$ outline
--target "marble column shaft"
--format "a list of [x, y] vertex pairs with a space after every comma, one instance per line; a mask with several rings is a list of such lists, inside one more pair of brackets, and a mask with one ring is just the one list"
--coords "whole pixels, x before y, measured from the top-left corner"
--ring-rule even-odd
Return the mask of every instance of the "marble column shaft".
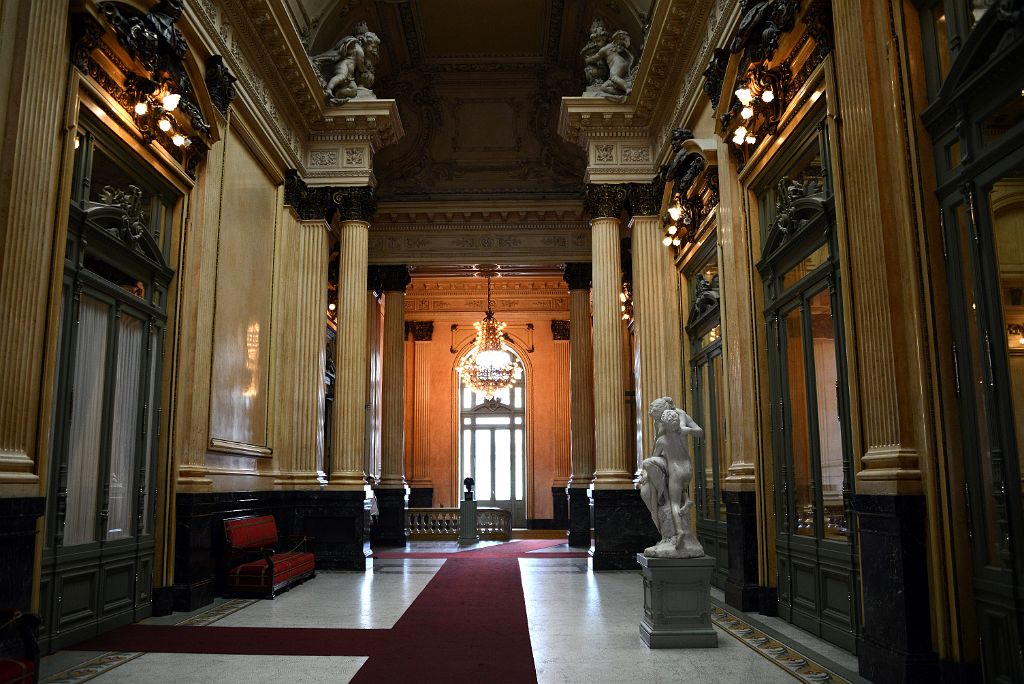
[[570, 414], [571, 476], [569, 486], [575, 488], [589, 488], [593, 480], [595, 468], [594, 445], [594, 368], [589, 289], [571, 289], [569, 293], [570, 339]]
[[384, 290], [384, 344], [382, 362], [382, 462], [380, 488], [404, 488], [404, 395], [405, 291]]
[[430, 353], [431, 341], [415, 340], [413, 344], [414, 354], [414, 366], [413, 433], [414, 437], [411, 487], [432, 487], [430, 476], [429, 430], [431, 409], [430, 400]]
[[336, 340], [336, 374], [334, 403], [332, 419], [332, 455], [328, 489], [363, 490], [365, 474], [363, 468], [365, 401], [365, 387], [367, 367], [366, 330], [366, 302], [368, 223], [362, 220], [342, 220], [340, 226], [341, 235], [338, 292], [339, 323]]
[[61, 132], [68, 68], [68, 19], [66, 3], [20, 1], [7, 2], [5, 25], [0, 28], [0, 35], [12, 48], [13, 54], [31, 54], [26, 60], [16, 59], [0, 67], [0, 79], [10, 85], [0, 106], [0, 131], [4, 136], [4, 162], [0, 182], [0, 322], [0, 356], [4, 364], [4, 379], [0, 386], [0, 491], [6, 495], [37, 495], [39, 474], [45, 471], [35, 463], [46, 460], [37, 450], [48, 433], [40, 428], [50, 403], [46, 389], [53, 384], [44, 374], [44, 359], [56, 351], [56, 309], [50, 305], [51, 266], [62, 269], [63, 239], [55, 240], [54, 227], [59, 215], [57, 198], [62, 154], [71, 147]]
[[625, 428], [626, 414], [622, 368], [624, 349], [622, 336], [619, 294], [621, 287], [619, 218], [599, 217], [592, 220], [593, 310], [595, 448], [596, 467], [594, 485], [595, 489], [632, 489], [635, 466], [632, 450], [628, 448]]
[[661, 221], [659, 216], [634, 216], [631, 221], [632, 234], [633, 302], [635, 341], [640, 362], [636, 389], [637, 413], [641, 418], [643, 446], [642, 455], [650, 455], [654, 441], [654, 426], [647, 409], [650, 402], [662, 396], [671, 396], [676, 405], [681, 407], [686, 404], [682, 387], [681, 340], [682, 330], [677, 295], [677, 277], [671, 251], [661, 243]]

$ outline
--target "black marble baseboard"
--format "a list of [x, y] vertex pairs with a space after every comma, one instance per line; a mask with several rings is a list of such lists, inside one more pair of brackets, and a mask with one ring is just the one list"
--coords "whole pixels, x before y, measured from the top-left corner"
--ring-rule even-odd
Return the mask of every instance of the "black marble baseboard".
[[175, 611], [190, 611], [211, 603], [215, 597], [223, 593], [228, 560], [222, 522], [227, 518], [274, 514], [280, 537], [309, 536], [308, 547], [316, 554], [317, 569], [364, 570], [367, 564], [364, 549], [364, 491], [290, 491], [179, 493], [176, 497], [176, 528], [173, 603]]
[[590, 548], [592, 541], [592, 509], [588, 489], [584, 488], [567, 488], [569, 513], [568, 542], [569, 546], [577, 548]]
[[769, 587], [759, 586], [757, 590], [757, 612], [762, 615], [774, 617], [778, 615], [778, 591], [776, 587]]
[[943, 684], [973, 684], [983, 681], [983, 672], [980, 663], [962, 663], [945, 660], [938, 660], [938, 670], [939, 674], [938, 679]]
[[608, 490], [597, 489], [593, 491], [594, 536], [593, 567], [594, 571], [637, 569], [636, 554], [659, 541], [660, 536], [652, 520], [650, 513], [640, 497], [639, 490], [632, 489]]
[[382, 547], [404, 547], [407, 540], [405, 532], [405, 488], [393, 489], [375, 488], [374, 493], [376, 499], [378, 512], [371, 526], [370, 540], [371, 546]]
[[551, 518], [527, 518], [525, 522], [526, 526], [526, 529], [535, 530], [549, 530], [564, 529], [557, 526], [556, 521]]
[[0, 555], [0, 606], [13, 608], [25, 611], [30, 610], [32, 599], [32, 581], [35, 558], [36, 532], [36, 521], [45, 513], [45, 499], [41, 497], [13, 497], [0, 499], [0, 547], [3, 551]]
[[433, 488], [421, 487], [411, 487], [409, 493], [409, 508], [429, 508], [433, 507]]
[[727, 523], [728, 573], [724, 589], [726, 604], [745, 612], [756, 610], [759, 604], [758, 571], [758, 552], [756, 522], [756, 500], [754, 492], [724, 491], [724, 497], [727, 509], [726, 519]]
[[553, 507], [552, 524], [552, 529], [560, 529], [567, 530], [569, 526], [569, 504], [567, 492], [565, 487], [551, 487]]
[[173, 587], [157, 587], [152, 590], [152, 616], [163, 616], [171, 614], [174, 609], [174, 596]]
[[854, 497], [854, 509], [859, 530], [863, 609], [862, 628], [858, 643], [859, 670], [862, 675], [879, 684], [913, 681], [934, 681], [938, 674], [938, 662], [931, 645], [930, 605], [928, 589], [925, 500], [923, 496], [892, 496], [859, 494]]

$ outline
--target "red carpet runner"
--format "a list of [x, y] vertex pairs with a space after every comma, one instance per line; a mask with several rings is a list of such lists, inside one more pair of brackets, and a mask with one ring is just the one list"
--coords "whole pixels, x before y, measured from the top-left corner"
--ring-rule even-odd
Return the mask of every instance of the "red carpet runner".
[[375, 629], [265, 628], [135, 625], [123, 627], [75, 645], [72, 650], [185, 653], [215, 653], [253, 655], [370, 656], [352, 682], [420, 681], [425, 682], [479, 681], [516, 683], [537, 681], [518, 562], [519, 557], [585, 557], [587, 553], [567, 552], [524, 554], [565, 542], [522, 541], [458, 553], [442, 554], [397, 553], [377, 555], [382, 558], [408, 558], [439, 557], [448, 559], [391, 630]]

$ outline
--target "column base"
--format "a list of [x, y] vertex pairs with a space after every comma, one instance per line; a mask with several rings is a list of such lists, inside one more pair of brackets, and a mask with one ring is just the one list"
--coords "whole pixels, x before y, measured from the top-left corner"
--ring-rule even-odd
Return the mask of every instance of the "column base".
[[644, 583], [644, 615], [640, 624], [640, 637], [649, 648], [705, 648], [718, 646], [718, 638], [710, 620], [710, 581], [715, 568], [715, 559], [710, 557], [670, 559], [664, 558], [649, 558], [637, 553], [636, 562], [640, 564]]
[[295, 511], [296, 519], [295, 523], [299, 533], [311, 538], [310, 546], [316, 556], [317, 569], [365, 571], [367, 563], [367, 555], [364, 549], [364, 513], [365, 491], [332, 491], [305, 492], [301, 505]]
[[593, 567], [594, 571], [607, 570], [631, 570], [636, 568], [636, 555], [659, 541], [660, 536], [652, 521], [650, 513], [640, 497], [639, 490], [632, 489], [598, 489], [593, 491], [594, 511], [594, 536]]
[[552, 487], [553, 516], [552, 529], [568, 529], [569, 525], [569, 507], [567, 491], [565, 487]]
[[776, 587], [767, 587], [759, 586], [757, 589], [757, 610], [759, 614], [774, 617], [778, 615], [778, 591]]
[[152, 589], [152, 615], [156, 617], [169, 615], [174, 611], [174, 596], [173, 587], [157, 587]]
[[588, 488], [570, 488], [566, 490], [568, 495], [569, 523], [568, 543], [570, 547], [581, 548], [590, 548], [592, 541], [591, 529], [592, 525], [592, 519], [591, 502]]
[[859, 674], [881, 684], [909, 681], [934, 681], [937, 676], [937, 658], [932, 649], [926, 549], [926, 509], [924, 497], [917, 495], [858, 495], [854, 499], [854, 509], [860, 534], [860, 543], [863, 626], [858, 641]]
[[409, 498], [409, 508], [428, 508], [433, 507], [433, 487], [410, 487]]
[[405, 547], [407, 540], [405, 529], [405, 488], [375, 488], [374, 492], [377, 502], [377, 508], [379, 512], [371, 526], [370, 540], [371, 546], [390, 547]]
[[727, 508], [727, 544], [729, 559], [729, 568], [724, 590], [726, 604], [745, 612], [757, 609], [758, 605], [757, 542], [755, 496], [754, 492], [725, 491], [724, 496]]

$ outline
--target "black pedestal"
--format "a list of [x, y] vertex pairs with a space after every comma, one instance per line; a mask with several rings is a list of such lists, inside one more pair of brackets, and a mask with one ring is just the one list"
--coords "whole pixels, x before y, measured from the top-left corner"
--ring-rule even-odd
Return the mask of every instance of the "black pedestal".
[[429, 508], [433, 506], [433, 487], [411, 487], [409, 494], [409, 508]]
[[938, 662], [931, 645], [930, 611], [925, 540], [925, 499], [921, 496], [856, 495], [854, 504], [859, 530], [862, 584], [863, 626], [857, 649], [860, 675], [880, 684], [914, 681], [936, 681], [938, 674]]
[[585, 548], [591, 548], [591, 503], [587, 488], [570, 488], [566, 490], [568, 494], [568, 504], [569, 526], [568, 543], [570, 547]]
[[569, 525], [569, 507], [568, 498], [565, 487], [552, 487], [553, 515], [553, 529], [568, 529]]
[[724, 496], [727, 508], [727, 544], [729, 560], [729, 569], [724, 591], [726, 603], [743, 611], [752, 611], [758, 608], [758, 586], [756, 513], [754, 492], [743, 492], [725, 491]]
[[37, 519], [43, 515], [45, 510], [45, 499], [41, 497], [18, 497], [14, 498], [0, 498], [0, 549], [4, 549], [0, 554], [0, 606], [27, 611], [31, 609], [33, 571], [35, 558], [36, 528]]
[[406, 543], [405, 524], [405, 488], [388, 489], [382, 488], [375, 488], [374, 493], [377, 500], [377, 506], [379, 513], [372, 525], [370, 542], [372, 546], [387, 547], [404, 547]]
[[223, 593], [227, 559], [223, 522], [227, 518], [273, 514], [281, 538], [298, 535], [309, 537], [308, 548], [315, 553], [317, 569], [330, 570], [364, 570], [366, 566], [363, 525], [365, 495], [363, 491], [286, 491], [183, 493], [176, 495], [174, 584], [172, 590], [174, 611], [191, 611], [211, 603], [216, 596]]
[[594, 510], [594, 539], [593, 570], [636, 570], [636, 555], [659, 541], [660, 535], [653, 522], [650, 513], [640, 497], [639, 490], [632, 489], [606, 490], [597, 489], [593, 490]]

